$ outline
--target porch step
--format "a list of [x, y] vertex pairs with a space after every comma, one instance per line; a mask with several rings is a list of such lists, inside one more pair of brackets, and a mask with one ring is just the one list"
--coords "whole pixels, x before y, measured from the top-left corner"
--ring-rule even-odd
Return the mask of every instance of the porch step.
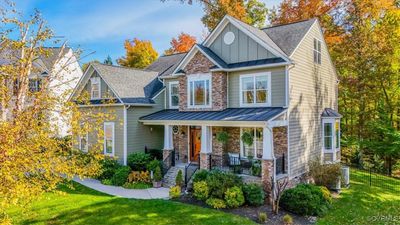
[[175, 180], [179, 170], [183, 171], [182, 172], [183, 178], [184, 180], [185, 174], [185, 168], [180, 166], [175, 166], [173, 167], [172, 167], [168, 170], [163, 179], [163, 186], [166, 187], [172, 187], [176, 185]]

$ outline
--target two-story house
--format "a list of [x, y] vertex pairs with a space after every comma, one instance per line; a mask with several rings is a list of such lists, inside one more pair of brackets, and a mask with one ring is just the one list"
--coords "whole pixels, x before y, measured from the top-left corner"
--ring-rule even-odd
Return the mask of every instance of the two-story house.
[[[292, 181], [297, 181], [307, 172], [308, 162], [318, 157], [325, 162], [337, 161], [340, 157], [340, 115], [337, 111], [337, 76], [333, 65], [318, 21], [314, 19], [260, 29], [251, 26], [229, 16], [225, 16], [218, 25], [201, 44], [197, 44], [187, 53], [161, 57], [146, 69], [142, 70], [98, 64], [91, 64], [75, 89], [74, 97], [79, 96], [84, 90], [91, 95], [91, 105], [81, 105], [82, 110], [87, 110], [114, 113], [116, 120], [104, 121], [104, 154], [118, 157], [120, 162], [126, 164], [128, 154], [137, 151], [144, 151], [145, 147], [163, 149], [164, 159], [172, 159], [176, 166], [184, 165], [187, 169], [191, 164], [206, 169], [231, 169], [251, 175], [267, 186], [271, 180], [286, 176]], [[78, 138], [79, 146], [84, 152], [90, 149], [90, 139], [97, 140], [95, 136], [89, 135]], [[104, 105], [101, 100], [114, 99], [115, 103]], [[222, 133], [227, 137], [227, 142], [221, 142]]]
[[[199, 167], [204, 169], [239, 167], [239, 173], [247, 170], [250, 174], [261, 176], [261, 181], [266, 185], [273, 179], [287, 176], [293, 181], [305, 174], [309, 161], [319, 157], [326, 162], [338, 161], [340, 157], [340, 129], [339, 125], [340, 115], [337, 111], [337, 76], [333, 65], [318, 21], [314, 19], [260, 29], [251, 26], [229, 16], [225, 16], [203, 43], [195, 45], [185, 56], [172, 73], [160, 76], [165, 86], [166, 109], [140, 118], [144, 125], [164, 125], [164, 159], [174, 150], [180, 162], [186, 163], [199, 161]], [[228, 143], [219, 142], [217, 138], [223, 132], [228, 134]], [[254, 165], [254, 159], [258, 160], [262, 170], [257, 173]]]

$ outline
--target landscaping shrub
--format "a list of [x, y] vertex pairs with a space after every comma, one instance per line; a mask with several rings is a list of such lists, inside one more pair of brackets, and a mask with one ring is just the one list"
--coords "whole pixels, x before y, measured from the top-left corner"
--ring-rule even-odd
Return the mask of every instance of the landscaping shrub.
[[175, 187], [170, 188], [169, 193], [169, 197], [173, 199], [175, 198], [179, 198], [181, 193], [181, 187], [177, 186], [173, 186]]
[[194, 182], [193, 185], [193, 193], [194, 197], [200, 200], [206, 201], [205, 200], [208, 198], [209, 194], [209, 189], [206, 182], [204, 181], [200, 181], [198, 182]]
[[149, 154], [146, 154], [142, 152], [137, 152], [129, 154], [127, 160], [128, 164], [132, 170], [137, 171], [144, 171], [146, 170], [146, 166], [151, 160], [151, 158]]
[[236, 208], [244, 204], [245, 200], [242, 190], [240, 187], [234, 186], [234, 187], [227, 189], [227, 191], [225, 193], [225, 200], [228, 207], [232, 208]]
[[332, 202], [332, 197], [330, 191], [325, 186], [321, 186], [320, 188], [322, 192], [324, 198], [330, 205]]
[[264, 191], [262, 187], [256, 184], [245, 184], [243, 187], [243, 191], [246, 203], [250, 205], [257, 206], [263, 205], [264, 203], [265, 196]]
[[290, 215], [286, 214], [283, 218], [283, 221], [285, 225], [289, 225], [293, 224], [293, 219]]
[[206, 204], [216, 209], [222, 209], [227, 207], [225, 201], [221, 199], [215, 198], [209, 198], [206, 202]]
[[328, 188], [334, 187], [340, 178], [342, 174], [341, 166], [340, 163], [328, 164], [322, 164], [320, 160], [316, 159], [310, 163], [310, 167], [309, 174], [313, 179], [315, 184], [319, 186], [324, 186]]
[[146, 153], [149, 154], [152, 159], [163, 160], [163, 154], [162, 150], [158, 149], [148, 149]]
[[224, 195], [227, 190], [227, 189], [236, 186], [242, 187], [242, 182], [241, 178], [236, 175], [231, 173], [226, 173], [218, 170], [214, 170], [210, 172], [209, 173], [206, 179], [207, 184], [209, 188], [210, 194], [211, 196], [222, 199], [224, 198]]
[[121, 167], [117, 169], [115, 173], [111, 179], [112, 184], [117, 186], [121, 186], [127, 181], [130, 171], [131, 173], [131, 168], [127, 166], [121, 166]]
[[128, 182], [131, 183], [136, 182], [140, 182], [149, 183], [151, 181], [150, 177], [150, 173], [147, 171], [133, 171], [129, 174], [128, 178]]
[[284, 191], [281, 198], [281, 206], [285, 209], [292, 212], [300, 215], [304, 215], [321, 216], [325, 214], [329, 208], [330, 204], [324, 197], [320, 187], [314, 185], [308, 184], [298, 184], [295, 188], [289, 189]]
[[175, 179], [176, 186], [182, 187], [184, 182], [183, 179], [183, 175], [182, 170], [179, 170]]
[[194, 174], [193, 181], [194, 182], [205, 181], [209, 173], [210, 172], [204, 169], [202, 169], [198, 171]]
[[146, 166], [147, 171], [153, 171], [153, 173], [154, 173], [157, 167], [162, 167], [162, 162], [156, 159], [154, 159], [150, 161]]
[[112, 183], [111, 179], [104, 179], [100, 181], [102, 182], [101, 183], [105, 185], [112, 185]]
[[265, 223], [266, 222], [268, 218], [266, 213], [264, 212], [260, 212], [258, 215], [258, 219], [260, 223]]
[[123, 187], [129, 189], [144, 189], [151, 188], [152, 186], [151, 184], [143, 182], [138, 182], [128, 183], [128, 182], [124, 184]]
[[108, 157], [103, 158], [100, 163], [101, 165], [101, 171], [99, 175], [97, 177], [98, 180], [111, 179], [115, 173], [117, 169], [121, 167], [121, 166], [114, 158]]

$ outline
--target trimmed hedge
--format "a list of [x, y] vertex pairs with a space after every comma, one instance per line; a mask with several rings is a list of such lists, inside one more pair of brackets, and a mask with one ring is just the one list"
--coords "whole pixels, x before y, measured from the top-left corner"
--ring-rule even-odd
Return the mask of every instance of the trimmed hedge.
[[145, 171], [146, 169], [146, 167], [151, 160], [151, 159], [150, 155], [142, 152], [136, 152], [128, 155], [127, 161], [128, 165], [132, 170], [137, 171]]
[[325, 199], [324, 195], [320, 187], [315, 185], [307, 184], [298, 184], [295, 188], [289, 189], [284, 191], [281, 198], [280, 205], [285, 209], [296, 214], [300, 215], [323, 216], [327, 212], [330, 207], [329, 201]]
[[126, 183], [126, 182], [131, 171], [131, 168], [127, 166], [121, 166], [121, 167], [117, 169], [115, 173], [111, 179], [112, 184], [117, 186], [121, 186]]
[[265, 195], [262, 187], [256, 184], [245, 184], [243, 187], [243, 191], [246, 202], [248, 205], [259, 206], [264, 204]]
[[235, 186], [235, 187], [230, 188], [229, 187], [225, 193], [225, 200], [228, 207], [232, 208], [236, 208], [244, 204], [245, 200], [242, 189], [239, 187]]
[[218, 170], [213, 170], [208, 173], [206, 180], [206, 182], [209, 188], [210, 194], [210, 196], [221, 199], [225, 198], [224, 197], [225, 192], [230, 188], [236, 186], [241, 187], [243, 183], [241, 178], [235, 174], [223, 172]]
[[100, 161], [101, 167], [101, 171], [99, 175], [97, 177], [98, 180], [111, 179], [115, 173], [117, 169], [121, 167], [121, 166], [114, 158], [108, 157], [106, 157]]

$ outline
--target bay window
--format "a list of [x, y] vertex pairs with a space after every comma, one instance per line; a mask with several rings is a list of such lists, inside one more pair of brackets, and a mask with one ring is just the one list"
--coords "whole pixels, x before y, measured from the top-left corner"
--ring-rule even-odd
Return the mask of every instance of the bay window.
[[211, 107], [211, 76], [208, 74], [204, 74], [202, 75], [193, 75], [188, 77], [188, 106], [191, 108], [206, 108]]
[[179, 83], [177, 82], [170, 82], [169, 85], [169, 102], [170, 108], [178, 108], [179, 104]]
[[249, 145], [240, 140], [241, 144], [241, 156], [244, 158], [249, 158], [247, 157], [254, 158], [262, 158], [263, 148], [263, 128], [259, 127], [255, 128], [241, 128], [241, 137], [245, 132], [251, 135], [253, 139], [253, 144]]
[[114, 123], [112, 122], [105, 122], [104, 125], [104, 154], [114, 156], [115, 141], [114, 130]]
[[253, 106], [269, 106], [271, 103], [271, 97], [270, 93], [271, 87], [271, 75], [270, 71], [265, 73], [261, 73], [248, 75], [242, 75], [240, 78], [240, 105], [245, 107], [248, 106], [252, 107]]
[[336, 152], [340, 151], [340, 120], [335, 118], [323, 118], [322, 123], [323, 124], [322, 131], [322, 135], [323, 149], [325, 153], [331, 153], [333, 154], [333, 158], [334, 162], [336, 159]]

